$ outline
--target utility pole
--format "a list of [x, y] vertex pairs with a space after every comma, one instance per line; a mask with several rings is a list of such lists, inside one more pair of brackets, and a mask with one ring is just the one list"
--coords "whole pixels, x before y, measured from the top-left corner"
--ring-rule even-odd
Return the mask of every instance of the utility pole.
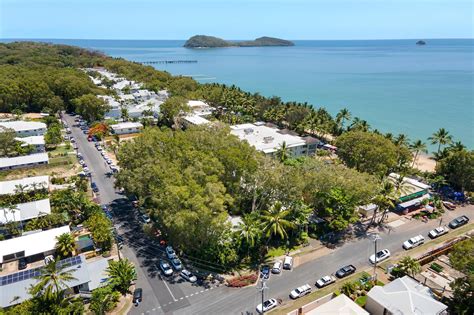
[[374, 268], [374, 283], [376, 283], [377, 279], [377, 275], [376, 271], [377, 265], [377, 241], [382, 239], [380, 237], [378, 234], [374, 234]]
[[439, 223], [439, 227], [441, 227], [443, 219], [441, 216]]
[[265, 285], [265, 280], [262, 276], [261, 283], [261, 288], [260, 286], [259, 290], [261, 293], [261, 314], [263, 314], [265, 313], [264, 306], [264, 291], [269, 288]]

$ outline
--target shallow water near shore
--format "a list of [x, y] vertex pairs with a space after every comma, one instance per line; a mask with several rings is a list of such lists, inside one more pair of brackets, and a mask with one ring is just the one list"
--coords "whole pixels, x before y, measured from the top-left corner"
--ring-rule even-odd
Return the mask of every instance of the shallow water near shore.
[[412, 139], [424, 140], [440, 127], [444, 127], [452, 134], [455, 141], [461, 141], [470, 148], [474, 149], [474, 39], [460, 39], [448, 40], [426, 40], [427, 45], [419, 46], [415, 44], [416, 40], [296, 41], [294, 47], [258, 47], [240, 48], [186, 49], [182, 47], [184, 41], [75, 40], [45, 40], [50, 42], [70, 44], [102, 51], [112, 56], [140, 62], [166, 60], [197, 60], [197, 63], [170, 64], [155, 64], [155, 68], [175, 74], [191, 76], [200, 82], [216, 82], [236, 85], [246, 90], [268, 96], [276, 95], [287, 101], [307, 102], [315, 106], [324, 106], [333, 114], [345, 106], [352, 114], [368, 121], [371, 126], [384, 132], [405, 133]]

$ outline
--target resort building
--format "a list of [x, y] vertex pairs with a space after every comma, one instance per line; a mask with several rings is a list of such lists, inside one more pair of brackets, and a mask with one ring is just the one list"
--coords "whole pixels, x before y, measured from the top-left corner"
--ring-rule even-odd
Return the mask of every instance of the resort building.
[[7, 170], [32, 167], [40, 165], [44, 165], [48, 164], [49, 160], [47, 153], [37, 153], [33, 154], [23, 156], [0, 158], [0, 170]]
[[404, 276], [393, 281], [383, 286], [374, 286], [368, 293], [365, 308], [370, 314], [385, 314], [389, 315], [404, 314], [430, 314], [434, 315], [447, 314], [447, 306], [436, 300], [431, 290], [408, 276]]
[[[107, 259], [101, 257], [90, 261], [87, 261], [84, 255], [80, 255], [60, 260], [58, 264], [65, 267], [65, 271], [71, 271], [73, 279], [67, 282], [67, 286], [71, 288], [71, 293], [87, 294], [90, 296], [91, 291], [107, 284], [108, 275], [107, 270], [109, 264]], [[0, 308], [10, 307], [32, 298], [29, 292], [29, 288], [37, 284], [40, 280], [35, 278], [40, 272], [43, 266], [16, 272], [6, 275], [0, 276]]]
[[205, 102], [196, 100], [191, 100], [187, 102], [187, 103], [194, 115], [203, 116], [211, 115], [213, 110], [213, 108]]
[[198, 115], [188, 115], [181, 118], [184, 126], [186, 127], [202, 125], [205, 125], [210, 123], [210, 121]]
[[297, 157], [314, 153], [318, 143], [317, 139], [310, 137], [300, 137], [295, 133], [286, 129], [282, 130], [279, 129], [270, 124], [266, 124], [263, 122], [257, 122], [253, 124], [249, 123], [231, 126], [231, 134], [235, 135], [241, 139], [247, 141], [250, 145], [254, 147], [259, 151], [263, 152], [268, 155], [274, 155], [283, 144], [285, 143], [292, 157]]
[[45, 134], [47, 130], [46, 124], [41, 122], [27, 121], [7, 121], [5, 122], [0, 122], [0, 132], [2, 131], [2, 127], [8, 129], [13, 129], [16, 133], [18, 137], [41, 136]]
[[35, 189], [41, 189], [49, 187], [49, 176], [37, 176], [33, 177], [28, 177], [20, 179], [0, 182], [0, 195], [15, 194], [21, 191], [29, 191]]
[[51, 213], [50, 203], [49, 199], [44, 199], [42, 200], [33, 201], [31, 202], [18, 204], [11, 207], [5, 208], [0, 208], [0, 225], [9, 223], [10, 222], [23, 222], [46, 215]]
[[121, 123], [115, 124], [110, 126], [112, 130], [113, 133], [117, 135], [138, 133], [142, 131], [143, 127], [144, 126], [140, 123], [132, 122], [123, 122], [125, 123]]
[[[403, 177], [401, 187], [402, 194], [399, 198], [399, 202], [397, 206], [397, 210], [402, 211], [410, 211], [416, 209], [421, 206], [424, 200], [430, 198], [429, 192], [430, 186], [411, 178]], [[395, 173], [390, 173], [388, 179], [394, 183], [398, 182], [401, 176]]]
[[45, 152], [45, 143], [44, 136], [29, 136], [27, 137], [17, 137], [16, 140], [23, 142], [22, 147], [28, 146], [29, 145], [33, 147], [33, 153], [36, 153]]
[[41, 260], [45, 257], [54, 253], [57, 241], [56, 238], [60, 235], [66, 233], [70, 233], [70, 229], [68, 225], [44, 231], [39, 230], [23, 233], [22, 236], [6, 240], [0, 241], [0, 264], [4, 268], [3, 264], [17, 260], [21, 258], [27, 258], [29, 262], [37, 260]]

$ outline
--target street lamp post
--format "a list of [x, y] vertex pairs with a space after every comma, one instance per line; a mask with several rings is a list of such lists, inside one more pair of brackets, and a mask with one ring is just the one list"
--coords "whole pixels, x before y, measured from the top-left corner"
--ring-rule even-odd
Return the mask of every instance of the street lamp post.
[[264, 306], [264, 291], [268, 288], [265, 283], [264, 279], [262, 276], [261, 283], [261, 288], [260, 286], [259, 290], [261, 293], [261, 314], [263, 314], [265, 313]]
[[376, 271], [377, 265], [377, 241], [382, 239], [380, 237], [378, 234], [374, 234], [374, 240], [373, 238], [374, 244], [374, 283], [376, 283], [377, 279], [377, 275]]

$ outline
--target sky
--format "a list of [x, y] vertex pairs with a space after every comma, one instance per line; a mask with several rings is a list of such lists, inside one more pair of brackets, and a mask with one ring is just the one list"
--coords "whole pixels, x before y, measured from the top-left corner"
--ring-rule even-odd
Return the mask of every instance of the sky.
[[473, 14], [473, 0], [252, 0], [59, 0], [0, 0], [0, 38], [59, 39], [185, 39], [197, 34], [213, 35], [227, 39], [250, 39], [262, 36], [272, 36], [289, 39], [385, 39], [474, 38]]

